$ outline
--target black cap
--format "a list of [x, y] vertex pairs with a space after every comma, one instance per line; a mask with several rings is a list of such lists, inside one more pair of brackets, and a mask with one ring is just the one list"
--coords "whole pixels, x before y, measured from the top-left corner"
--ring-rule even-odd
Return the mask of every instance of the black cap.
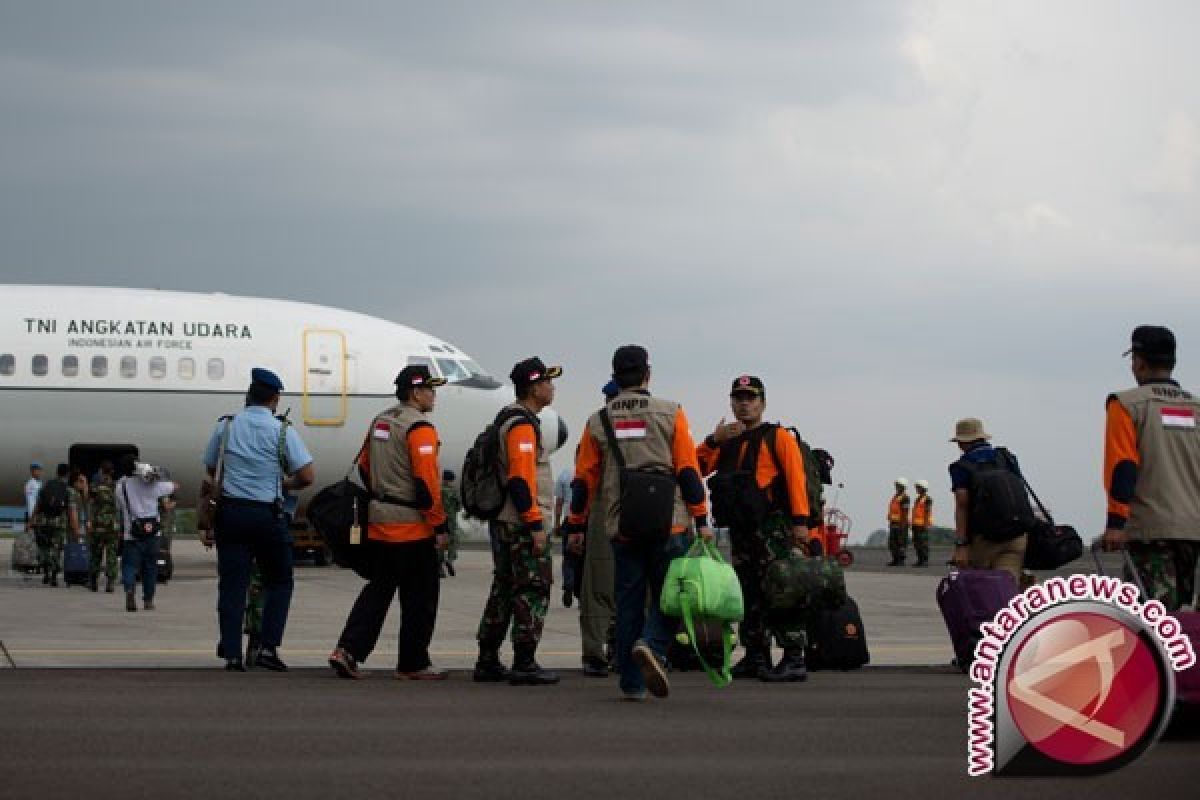
[[748, 393], [765, 397], [765, 388], [760, 378], [749, 375], [741, 375], [733, 380], [730, 392], [730, 396], [741, 393]]
[[1160, 326], [1142, 325], [1134, 329], [1131, 338], [1131, 348], [1123, 354], [1127, 356], [1131, 353], [1136, 353], [1145, 357], [1161, 359], [1175, 359], [1176, 344], [1174, 335], [1169, 329]]
[[283, 391], [283, 385], [281, 380], [276, 373], [264, 368], [252, 368], [251, 379], [252, 383], [259, 384], [273, 390], [278, 393]]
[[648, 369], [649, 365], [648, 351], [643, 347], [638, 345], [625, 345], [618, 348], [614, 353], [612, 361], [613, 375], [632, 373]]
[[560, 377], [562, 373], [562, 366], [547, 367], [539, 357], [531, 357], [515, 364], [510, 374], [510, 379], [516, 387], [521, 388], [543, 380], [548, 380]]
[[408, 365], [399, 372], [395, 380], [395, 384], [399, 389], [414, 388], [434, 388], [446, 384], [446, 379], [433, 376], [428, 366], [420, 364], [416, 365]]

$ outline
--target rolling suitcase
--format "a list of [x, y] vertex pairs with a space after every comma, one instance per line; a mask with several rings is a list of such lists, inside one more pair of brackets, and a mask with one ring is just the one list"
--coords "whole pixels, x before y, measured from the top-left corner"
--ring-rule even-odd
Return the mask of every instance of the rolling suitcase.
[[847, 596], [843, 603], [836, 608], [820, 610], [809, 630], [809, 642], [806, 651], [806, 661], [809, 670], [834, 669], [844, 671], [859, 668], [869, 663], [870, 658], [860, 611], [855, 601]]
[[969, 671], [977, 644], [981, 638], [980, 625], [989, 621], [1017, 595], [1017, 585], [1011, 573], [1001, 570], [966, 569], [953, 571], [942, 580], [937, 589], [936, 597], [952, 642], [957, 666], [965, 673]]
[[38, 549], [35, 534], [29, 530], [17, 532], [14, 536], [13, 543], [11, 566], [13, 570], [27, 574], [38, 570], [40, 565]]
[[[1200, 610], [1187, 611], [1179, 610], [1171, 614], [1179, 621], [1183, 634], [1188, 636], [1199, 660], [1189, 669], [1175, 673], [1177, 702], [1190, 707], [1200, 707]], [[1143, 601], [1147, 595], [1139, 575], [1127, 550], [1123, 552], [1124, 566], [1124, 579], [1136, 585]], [[1103, 576], [1104, 570], [1099, 555], [1100, 549], [1097, 543], [1091, 548], [1097, 573]], [[1200, 597], [1195, 597], [1193, 603], [1200, 601]]]
[[90, 556], [88, 545], [84, 542], [69, 540], [64, 544], [63, 559], [63, 575], [65, 584], [69, 586], [74, 584], [85, 585], [89, 582], [90, 564]]

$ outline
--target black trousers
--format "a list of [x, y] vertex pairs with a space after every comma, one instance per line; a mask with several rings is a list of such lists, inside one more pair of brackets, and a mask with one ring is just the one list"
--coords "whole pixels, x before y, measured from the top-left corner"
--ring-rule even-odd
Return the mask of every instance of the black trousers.
[[359, 662], [364, 662], [375, 648], [394, 596], [398, 595], [401, 608], [398, 651], [397, 672], [415, 672], [431, 665], [428, 650], [435, 627], [440, 587], [439, 560], [434, 538], [414, 542], [392, 543], [370, 540], [368, 544], [371, 549], [371, 578], [361, 590], [350, 613], [338, 643]]

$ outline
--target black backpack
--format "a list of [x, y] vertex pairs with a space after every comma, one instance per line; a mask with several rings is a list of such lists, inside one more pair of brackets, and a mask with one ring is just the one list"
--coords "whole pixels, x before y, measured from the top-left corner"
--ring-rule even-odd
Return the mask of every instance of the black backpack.
[[56, 478], [48, 481], [42, 488], [39, 493], [38, 505], [41, 512], [44, 516], [53, 518], [60, 517], [67, 512], [68, 498], [67, 485], [63, 480]]
[[[810, 513], [809, 520], [809, 527], [819, 527], [823, 522], [824, 491], [823, 486], [832, 484], [831, 470], [834, 462], [832, 456], [825, 450], [812, 448], [802, 437], [794, 426], [784, 429], [794, 437], [802, 457], [805, 471], [807, 496]], [[783, 476], [782, 466], [775, 447], [775, 437], [782, 426], [775, 426], [774, 430], [768, 433], [767, 442], [777, 469], [780, 474], [779, 485], [782, 492], [779, 496], [786, 498], [787, 484]]]
[[1015, 459], [1005, 448], [996, 448], [994, 462], [974, 462], [964, 458], [958, 463], [971, 474], [969, 516], [969, 531], [972, 536], [978, 535], [988, 540], [1000, 542], [1007, 541], [1032, 531], [1038, 523], [1031, 506], [1025, 481], [1016, 470]]
[[509, 407], [500, 411], [492, 422], [478, 436], [466, 454], [460, 475], [459, 491], [464, 511], [471, 517], [482, 520], [494, 520], [504, 507], [507, 497], [507, 478], [505, 468], [500, 459], [500, 430], [511, 419], [521, 417], [533, 425], [540, 449], [540, 424], [536, 416], [527, 410], [519, 407]]

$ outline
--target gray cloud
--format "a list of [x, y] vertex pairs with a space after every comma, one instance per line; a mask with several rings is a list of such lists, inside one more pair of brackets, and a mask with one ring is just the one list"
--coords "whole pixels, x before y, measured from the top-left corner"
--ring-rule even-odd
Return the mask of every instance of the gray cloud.
[[930, 477], [946, 519], [947, 433], [957, 415], [979, 414], [1018, 450], [1056, 508], [1093, 530], [1102, 519], [1098, 461], [1103, 394], [1129, 380], [1118, 354], [1132, 325], [1152, 319], [1177, 328], [1187, 382], [1187, 342], [1200, 340], [1192, 311], [1200, 289], [1200, 59], [1189, 41], [1200, 15], [1190, 3], [1159, 3], [1131, 15], [1118, 4], [763, 3], [750, 8], [681, 2], [632, 5], [606, 3], [318, 4], [20, 4], [5, 10], [0, 30], [0, 279], [229, 291], [312, 300], [403, 321], [459, 344], [501, 375], [516, 358], [541, 352], [569, 366], [559, 402], [576, 427], [596, 401], [613, 345], [640, 340], [654, 351], [657, 390], [685, 401], [700, 435], [724, 413], [728, 380], [744, 370], [764, 375], [773, 413], [796, 422], [839, 457], [847, 504], [865, 532], [876, 526], [892, 476]]

